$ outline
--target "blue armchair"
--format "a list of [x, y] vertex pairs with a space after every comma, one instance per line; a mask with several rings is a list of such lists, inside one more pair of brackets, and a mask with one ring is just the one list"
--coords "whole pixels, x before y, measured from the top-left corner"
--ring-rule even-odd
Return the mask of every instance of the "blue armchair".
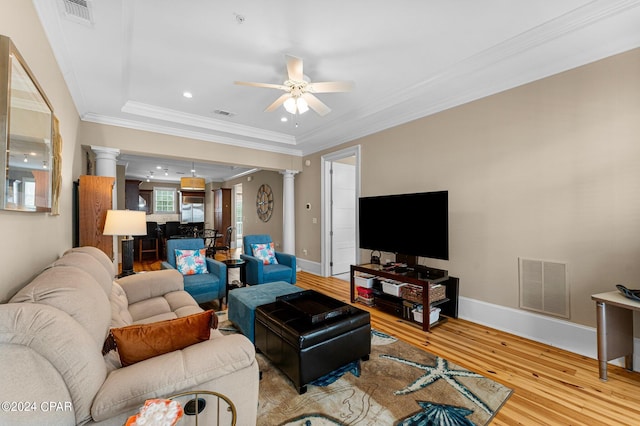
[[[184, 290], [188, 292], [198, 303], [202, 303], [217, 299], [222, 307], [222, 299], [225, 297], [227, 281], [227, 269], [225, 264], [216, 260], [207, 257], [206, 261], [208, 273], [204, 274], [187, 275], [183, 276], [184, 280]], [[176, 269], [176, 260], [175, 249], [193, 250], [205, 248], [204, 240], [200, 238], [177, 238], [177, 239], [167, 239], [167, 261], [162, 262], [161, 269]]]
[[246, 264], [245, 269], [245, 277], [246, 283], [251, 285], [277, 281], [284, 281], [293, 284], [296, 282], [296, 256], [279, 252], [274, 252], [278, 263], [269, 265], [264, 265], [262, 260], [253, 256], [251, 244], [263, 244], [272, 242], [270, 235], [247, 235], [243, 237], [243, 249], [244, 253], [240, 257], [245, 260]]

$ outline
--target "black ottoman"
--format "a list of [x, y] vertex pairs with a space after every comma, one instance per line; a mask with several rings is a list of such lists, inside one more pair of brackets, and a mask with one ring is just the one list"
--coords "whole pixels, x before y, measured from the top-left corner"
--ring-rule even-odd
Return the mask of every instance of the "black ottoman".
[[256, 307], [255, 328], [255, 346], [277, 367], [292, 380], [300, 394], [306, 392], [306, 385], [348, 363], [359, 359], [368, 360], [371, 349], [370, 313], [311, 290], [301, 292], [280, 297], [273, 303], [263, 305]]

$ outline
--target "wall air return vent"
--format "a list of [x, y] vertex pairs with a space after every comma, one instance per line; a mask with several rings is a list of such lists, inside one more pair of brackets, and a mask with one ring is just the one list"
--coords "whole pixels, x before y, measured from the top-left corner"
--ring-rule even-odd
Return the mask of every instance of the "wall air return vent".
[[520, 308], [565, 318], [569, 318], [570, 314], [569, 305], [569, 288], [567, 280], [567, 265], [565, 263], [519, 258]]
[[62, 0], [64, 7], [64, 13], [65, 17], [75, 22], [81, 23], [87, 25], [93, 25], [92, 6], [90, 0]]

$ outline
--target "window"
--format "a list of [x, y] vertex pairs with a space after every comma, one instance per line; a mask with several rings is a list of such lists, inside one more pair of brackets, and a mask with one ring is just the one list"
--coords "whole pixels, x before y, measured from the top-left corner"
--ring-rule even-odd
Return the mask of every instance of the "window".
[[171, 214], [176, 213], [176, 188], [154, 188], [154, 212], [158, 214], [167, 213]]

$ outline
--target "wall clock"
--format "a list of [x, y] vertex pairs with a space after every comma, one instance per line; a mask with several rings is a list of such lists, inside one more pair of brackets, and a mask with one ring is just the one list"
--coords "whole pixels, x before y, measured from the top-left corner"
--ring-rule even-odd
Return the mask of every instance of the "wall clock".
[[273, 210], [273, 194], [272, 190], [268, 184], [262, 184], [258, 190], [256, 201], [257, 215], [264, 223], [270, 220]]

